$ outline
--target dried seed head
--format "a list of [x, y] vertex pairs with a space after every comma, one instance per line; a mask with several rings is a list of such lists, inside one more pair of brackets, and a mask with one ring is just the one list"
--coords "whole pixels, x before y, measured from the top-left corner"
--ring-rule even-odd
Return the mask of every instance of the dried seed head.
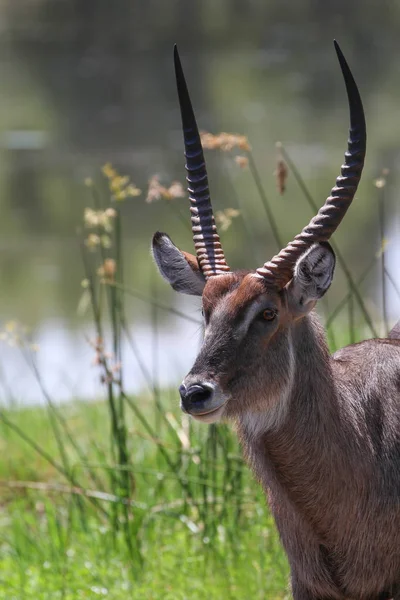
[[238, 155], [236, 156], [235, 157], [235, 161], [238, 166], [243, 169], [247, 168], [249, 162], [247, 157], [245, 156]]
[[129, 197], [135, 197], [141, 194], [141, 190], [132, 183], [131, 184], [129, 176], [122, 176], [115, 170], [109, 162], [102, 167], [102, 172], [108, 180], [109, 184], [109, 188], [112, 194], [111, 198], [115, 201], [122, 201]]
[[171, 199], [185, 197], [186, 194], [184, 189], [181, 183], [175, 180], [167, 190], [168, 194]]
[[113, 281], [116, 273], [116, 262], [115, 260], [111, 258], [107, 258], [98, 270], [97, 273], [101, 276], [106, 278], [106, 280]]
[[101, 243], [100, 236], [92, 233], [88, 235], [88, 236], [85, 240], [85, 244], [89, 250], [94, 251], [100, 244]]
[[206, 132], [201, 132], [200, 135], [203, 148], [212, 150], [217, 149], [226, 152], [231, 151], [234, 147], [247, 152], [251, 150], [251, 147], [246, 136], [242, 135], [223, 132], [216, 135]]
[[98, 215], [97, 211], [87, 207], [84, 211], [84, 222], [85, 226], [89, 228], [96, 227], [99, 225]]
[[109, 208], [104, 211], [96, 211], [90, 208], [85, 208], [84, 215], [84, 223], [87, 228], [103, 228], [107, 232], [112, 232], [112, 223], [111, 221], [117, 214], [114, 208]]
[[286, 183], [288, 175], [288, 169], [286, 163], [283, 158], [281, 148], [281, 144], [279, 141], [276, 145], [277, 151], [277, 159], [276, 168], [274, 173], [276, 178], [276, 183], [278, 191], [282, 196], [286, 189]]
[[374, 185], [379, 189], [385, 187], [386, 183], [387, 183], [386, 178], [389, 174], [389, 172], [390, 172], [388, 168], [383, 168], [381, 174], [381, 176], [375, 180], [374, 181]]
[[173, 181], [171, 185], [167, 188], [160, 183], [158, 175], [154, 175], [149, 181], [149, 185], [146, 200], [147, 203], [151, 203], [155, 201], [158, 201], [163, 199], [169, 201], [176, 198], [180, 198], [186, 196], [185, 191], [181, 183], [177, 181]]
[[215, 217], [217, 223], [222, 231], [227, 231], [232, 224], [232, 220], [240, 215], [240, 211], [236, 209], [232, 208], [228, 208], [224, 210], [216, 212]]
[[110, 179], [114, 178], [117, 174], [113, 167], [112, 167], [111, 163], [107, 163], [101, 168], [103, 175], [109, 179]]
[[30, 339], [30, 329], [26, 326], [19, 322], [15, 320], [10, 321], [6, 322], [2, 331], [0, 331], [0, 341], [4, 342], [12, 347], [22, 347], [35, 352], [39, 349], [35, 345], [31, 343]]
[[381, 177], [374, 180], [374, 184], [376, 188], [380, 189], [384, 187], [386, 184], [386, 179], [383, 177]]
[[162, 189], [163, 189], [160, 183], [159, 182], [159, 178], [156, 174], [149, 180], [148, 189], [148, 190], [146, 198], [146, 202], [149, 203], [160, 200], [162, 196]]

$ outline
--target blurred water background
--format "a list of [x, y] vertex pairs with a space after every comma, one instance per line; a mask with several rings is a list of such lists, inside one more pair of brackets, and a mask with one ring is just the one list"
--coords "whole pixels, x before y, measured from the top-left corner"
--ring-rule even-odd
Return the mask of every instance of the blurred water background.
[[[269, 0], [167, 0], [84, 0], [0, 0], [0, 286], [0, 327], [15, 319], [28, 326], [40, 348], [36, 358], [45, 383], [55, 398], [94, 397], [101, 392], [96, 370], [92, 367], [93, 351], [87, 340], [94, 337], [90, 316], [77, 314], [84, 276], [76, 234], [85, 207], [93, 202], [83, 180], [89, 176], [102, 186], [101, 166], [108, 161], [130, 177], [144, 194], [126, 201], [123, 208], [126, 284], [199, 319], [198, 302], [178, 296], [157, 276], [148, 251], [154, 230], [167, 231], [179, 246], [192, 251], [191, 235], [167, 202], [145, 203], [148, 180], [157, 173], [166, 185], [175, 179], [184, 183], [183, 152], [172, 60], [172, 45], [178, 42], [200, 128], [211, 132], [230, 131], [247, 135], [284, 241], [290, 239], [312, 215], [293, 177], [288, 178], [286, 195], [279, 196], [275, 184], [276, 141], [282, 141], [319, 205], [325, 200], [339, 171], [347, 138], [348, 112], [343, 83], [331, 40], [337, 37], [355, 75], [364, 101], [369, 136], [367, 164], [357, 198], [336, 236], [354, 276], [358, 276], [379, 249], [378, 200], [382, 192], [385, 200], [388, 271], [400, 286], [400, 200], [399, 196], [400, 104], [400, 5], [386, 0], [378, 3]], [[243, 212], [223, 238], [229, 263], [235, 267], [258, 267], [277, 250], [255, 186], [248, 172], [237, 167], [231, 155], [206, 153], [214, 208], [239, 207]], [[197, 350], [199, 326], [132, 298], [127, 304], [131, 334], [153, 379], [160, 385], [172, 384], [184, 376]], [[38, 402], [43, 395], [18, 351], [0, 343], [1, 392], [4, 401]], [[365, 298], [378, 323], [382, 317], [379, 263], [364, 285]], [[143, 374], [126, 346], [126, 389], [139, 390], [144, 384]], [[332, 309], [347, 290], [339, 272], [327, 299]], [[400, 301], [388, 283], [390, 320], [400, 317]], [[384, 168], [389, 169], [383, 193], [374, 183]], [[174, 202], [188, 216], [186, 198]]]

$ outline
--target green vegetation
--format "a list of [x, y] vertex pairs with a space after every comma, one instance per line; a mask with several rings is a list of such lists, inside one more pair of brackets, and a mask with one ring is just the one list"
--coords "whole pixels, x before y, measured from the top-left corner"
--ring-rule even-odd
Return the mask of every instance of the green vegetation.
[[[225, 427], [209, 428], [198, 426], [173, 430], [163, 426], [158, 432], [163, 442], [151, 438], [131, 412], [127, 417], [128, 449], [133, 464], [127, 521], [121, 507], [121, 498], [110, 477], [110, 464], [105, 463], [109, 435], [106, 403], [75, 403], [62, 406], [59, 414], [68, 430], [73, 431], [74, 445], [62, 435], [63, 451], [80, 488], [75, 488], [3, 422], [0, 428], [1, 513], [0, 598], [94, 598], [103, 596], [111, 598], [191, 598], [284, 598], [287, 585], [287, 564], [262, 493], [243, 463], [233, 435]], [[33, 408], [6, 412], [3, 418], [25, 431], [55, 460], [58, 454], [48, 409]], [[154, 412], [151, 400], [138, 398], [133, 401], [143, 408], [146, 419]], [[85, 452], [85, 461], [78, 460], [75, 445]], [[169, 414], [170, 423], [178, 424], [178, 415]], [[82, 496], [93, 491], [92, 502]], [[168, 463], [160, 450], [161, 446], [172, 463]], [[127, 542], [125, 531], [131, 536], [131, 547]], [[168, 412], [168, 401], [163, 408]]]
[[[175, 391], [158, 390], [131, 337], [127, 326], [125, 301], [128, 294], [135, 294], [124, 281], [121, 201], [139, 192], [127, 177], [121, 177], [110, 164], [102, 168], [112, 205], [104, 203], [104, 189], [100, 194], [91, 180], [86, 181], [93, 203], [85, 211], [81, 246], [85, 275], [79, 312], [91, 311], [97, 339], [92, 345], [106, 397], [103, 401], [89, 403], [75, 401], [59, 406], [45, 389], [35, 358], [36, 348], [17, 324], [9, 324], [1, 338], [19, 347], [43, 392], [44, 406], [29, 408], [12, 407], [0, 410], [0, 523], [0, 599], [70, 599], [106, 597], [114, 599], [197, 599], [288, 598], [288, 566], [262, 491], [245, 465], [234, 434], [226, 425], [204, 427], [179, 414]], [[346, 281], [346, 292], [339, 305], [326, 311], [329, 338], [332, 349], [375, 333], [375, 324], [359, 287], [379, 258], [383, 277], [391, 281], [384, 262], [384, 214], [380, 216], [382, 250], [358, 278], [351, 273], [344, 257], [339, 255], [338, 273]], [[149, 390], [134, 398], [124, 388], [124, 372], [128, 363], [122, 355], [122, 340], [126, 338], [141, 369]], [[266, 214], [274, 217], [249, 147], [244, 150]], [[314, 201], [284, 148], [281, 155], [310, 206], [315, 211]], [[176, 185], [166, 189], [153, 180], [152, 193], [171, 202], [182, 193]], [[221, 228], [227, 226], [239, 212], [230, 210], [219, 215]], [[241, 136], [230, 136], [229, 143], [244, 144]], [[222, 137], [210, 137], [212, 144], [222, 144]], [[278, 225], [273, 222], [275, 237], [279, 237]], [[386, 184], [381, 178], [379, 190]]]
[[[94, 598], [101, 595], [116, 598], [244, 598], [250, 593], [253, 597], [284, 598], [287, 593], [287, 564], [262, 492], [245, 465], [234, 434], [226, 427], [202, 427], [179, 415], [175, 392], [157, 389], [130, 336], [125, 315], [125, 298], [133, 291], [126, 288], [123, 272], [121, 201], [139, 192], [127, 177], [121, 177], [110, 164], [102, 168], [112, 205], [107, 207], [93, 182], [86, 182], [92, 197], [92, 206], [85, 210], [81, 244], [85, 276], [79, 309], [81, 313], [91, 309], [97, 339], [92, 344], [96, 363], [104, 386], [106, 399], [97, 403], [73, 402], [60, 406], [48, 395], [36, 363], [36, 348], [18, 324], [10, 323], [2, 335], [3, 340], [19, 347], [42, 390], [45, 407], [10, 408], [0, 412], [0, 468], [2, 537], [0, 598]], [[124, 389], [124, 362], [121, 343], [124, 336], [128, 339], [133, 354], [139, 361], [149, 391], [132, 398]], [[163, 196], [183, 193], [180, 188], [166, 189], [153, 181], [153, 193]]]

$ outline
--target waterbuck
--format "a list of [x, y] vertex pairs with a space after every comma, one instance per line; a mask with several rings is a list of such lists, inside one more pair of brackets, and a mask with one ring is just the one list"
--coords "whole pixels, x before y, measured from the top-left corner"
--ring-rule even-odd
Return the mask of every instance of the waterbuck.
[[400, 334], [394, 330], [388, 339], [373, 339], [346, 347], [330, 356], [323, 329], [313, 308], [331, 285], [335, 264], [335, 256], [328, 240], [342, 220], [354, 197], [362, 172], [366, 146], [365, 118], [358, 89], [343, 54], [334, 43], [346, 86], [350, 110], [350, 134], [345, 160], [335, 186], [319, 212], [292, 242], [256, 271], [234, 272], [227, 265], [213, 217], [203, 151], [179, 57], [175, 47], [175, 69], [182, 119], [192, 226], [196, 256], [180, 251], [166, 234], [157, 232], [153, 239], [153, 255], [163, 277], [179, 292], [202, 296], [205, 331], [203, 345], [193, 367], [179, 388], [182, 409], [200, 421], [210, 423], [223, 419], [234, 421], [249, 464], [266, 492], [291, 568], [291, 588], [295, 600], [375, 600], [400, 599]]

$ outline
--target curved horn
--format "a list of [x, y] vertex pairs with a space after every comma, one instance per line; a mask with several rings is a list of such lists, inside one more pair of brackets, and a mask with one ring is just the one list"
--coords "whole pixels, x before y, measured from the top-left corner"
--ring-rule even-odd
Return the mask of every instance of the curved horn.
[[193, 236], [194, 243], [200, 268], [206, 279], [212, 276], [222, 274], [230, 271], [226, 262], [215, 223], [211, 204], [206, 167], [200, 137], [179, 56], [176, 44], [174, 50], [174, 61], [177, 87], [181, 113], [185, 151], [187, 176]]
[[314, 243], [328, 240], [341, 222], [353, 199], [359, 183], [364, 163], [366, 148], [366, 129], [364, 113], [359, 91], [345, 59], [336, 41], [334, 41], [336, 51], [346, 86], [350, 112], [350, 127], [348, 145], [344, 163], [341, 169], [341, 175], [337, 178], [336, 183], [324, 205], [306, 227], [282, 250], [261, 268], [257, 269], [257, 274], [267, 279], [269, 283], [279, 288], [283, 287], [292, 279], [294, 266], [299, 257]]

